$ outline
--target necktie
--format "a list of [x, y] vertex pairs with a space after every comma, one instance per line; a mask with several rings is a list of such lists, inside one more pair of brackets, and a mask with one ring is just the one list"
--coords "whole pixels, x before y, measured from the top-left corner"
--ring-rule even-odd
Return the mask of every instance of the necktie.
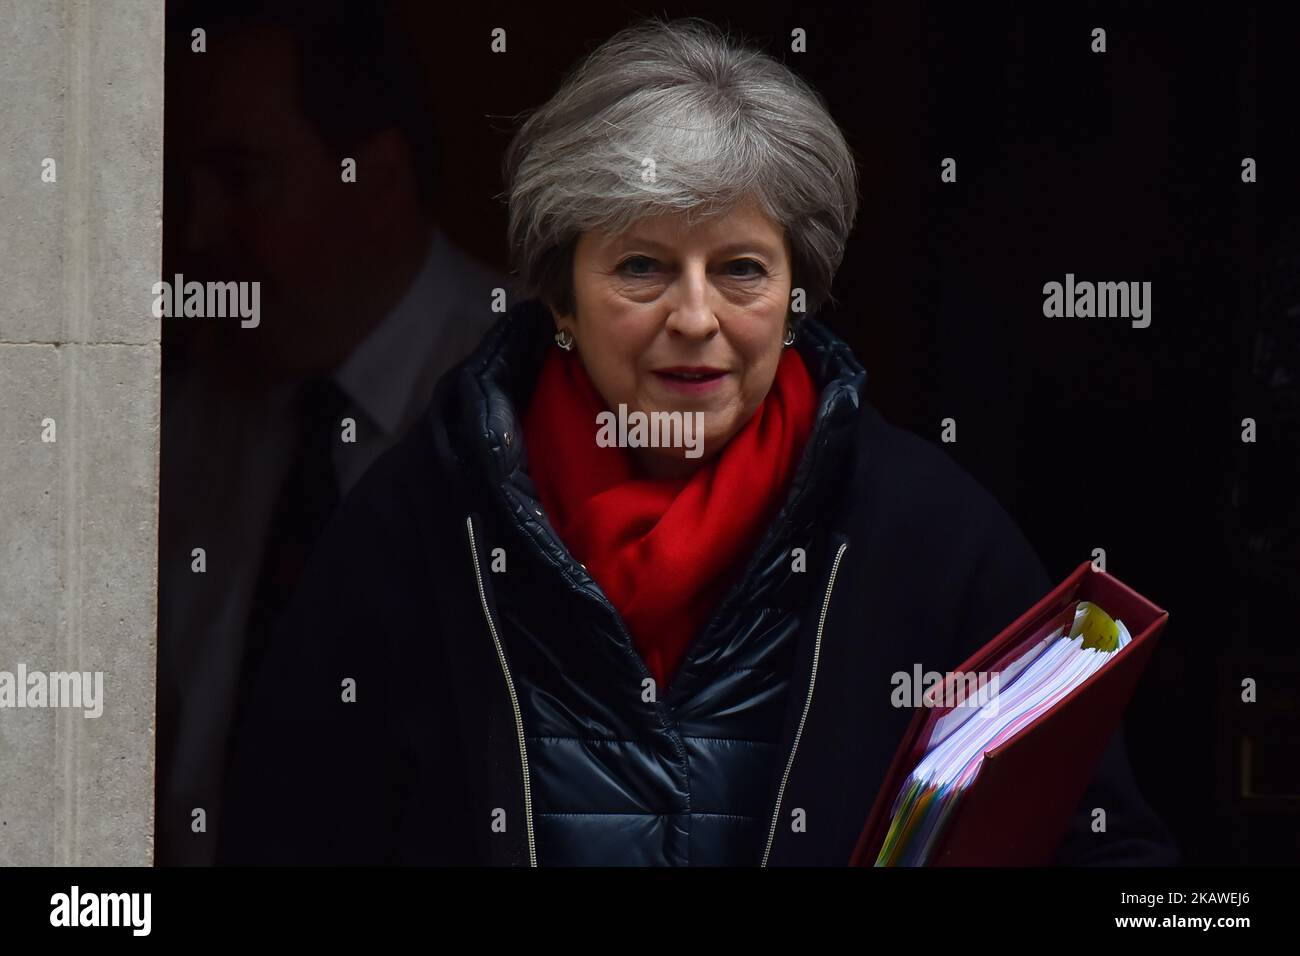
[[339, 501], [339, 490], [332, 453], [341, 439], [341, 419], [349, 399], [331, 377], [311, 380], [299, 392], [296, 403], [295, 451], [286, 480], [277, 496], [250, 615], [242, 664], [239, 694], [241, 712], [246, 702], [275, 625], [287, 605], [316, 542]]

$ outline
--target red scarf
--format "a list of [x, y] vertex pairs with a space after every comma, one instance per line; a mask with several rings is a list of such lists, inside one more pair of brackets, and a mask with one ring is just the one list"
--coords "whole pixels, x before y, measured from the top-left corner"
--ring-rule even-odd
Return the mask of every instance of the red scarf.
[[754, 415], [719, 453], [686, 478], [641, 477], [634, 469], [631, 449], [596, 445], [597, 415], [608, 409], [575, 353], [552, 349], [545, 360], [523, 424], [530, 473], [550, 522], [573, 556], [584, 565], [626, 622], [635, 646], [661, 690], [666, 689], [686, 649], [737, 577], [781, 506], [813, 426], [818, 393], [797, 350], [785, 348], [772, 387]]

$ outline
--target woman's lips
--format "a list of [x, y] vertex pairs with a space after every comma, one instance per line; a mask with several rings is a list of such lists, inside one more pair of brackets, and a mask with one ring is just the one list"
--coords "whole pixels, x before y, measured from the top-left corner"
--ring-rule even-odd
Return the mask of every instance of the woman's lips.
[[671, 390], [688, 394], [702, 394], [713, 390], [721, 384], [727, 373], [723, 370], [700, 368], [674, 368], [654, 371], [655, 377]]

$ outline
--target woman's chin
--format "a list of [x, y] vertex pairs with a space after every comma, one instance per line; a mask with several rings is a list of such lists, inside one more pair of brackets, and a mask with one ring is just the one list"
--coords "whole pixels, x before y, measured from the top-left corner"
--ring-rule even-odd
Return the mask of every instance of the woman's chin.
[[711, 446], [706, 441], [698, 449], [672, 448], [636, 448], [635, 457], [639, 470], [646, 476], [656, 478], [667, 478], [688, 477], [713, 457], [712, 453], [706, 453]]

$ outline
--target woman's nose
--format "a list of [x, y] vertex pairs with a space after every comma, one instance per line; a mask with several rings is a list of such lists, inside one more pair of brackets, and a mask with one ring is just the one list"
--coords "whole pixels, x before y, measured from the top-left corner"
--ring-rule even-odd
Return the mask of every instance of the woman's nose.
[[718, 325], [712, 304], [707, 272], [703, 265], [689, 264], [682, 268], [677, 279], [667, 324], [670, 329], [681, 334], [698, 337], [709, 337], [717, 331]]

